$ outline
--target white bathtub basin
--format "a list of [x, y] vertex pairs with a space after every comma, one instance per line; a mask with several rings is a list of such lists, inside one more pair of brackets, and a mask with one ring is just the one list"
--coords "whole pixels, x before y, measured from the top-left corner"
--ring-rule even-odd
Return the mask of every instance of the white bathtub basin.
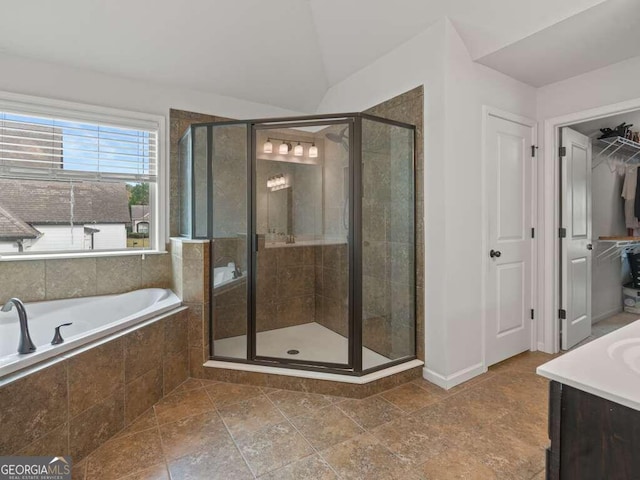
[[[158, 289], [144, 289], [123, 294], [29, 303], [25, 304], [28, 317], [30, 335], [37, 349], [34, 353], [19, 355], [17, 351], [20, 330], [17, 312], [15, 308], [8, 312], [0, 312], [0, 378], [21, 369], [51, 358], [116, 332], [133, 326], [172, 310], [180, 306], [182, 301], [170, 290]], [[74, 323], [67, 327], [62, 327], [61, 331], [64, 343], [57, 345], [51, 345], [55, 327], [61, 324], [70, 322]]]

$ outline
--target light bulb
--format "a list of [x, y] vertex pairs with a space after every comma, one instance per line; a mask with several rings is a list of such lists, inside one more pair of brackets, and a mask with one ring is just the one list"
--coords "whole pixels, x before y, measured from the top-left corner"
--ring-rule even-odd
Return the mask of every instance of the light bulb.
[[310, 158], [314, 158], [318, 157], [318, 149], [315, 145], [315, 143], [313, 143], [311, 147], [309, 149], [309, 156]]
[[304, 152], [304, 149], [302, 145], [298, 142], [294, 149], [294, 156], [303, 156]]
[[273, 151], [273, 145], [270, 141], [270, 139], [268, 139], [263, 145], [263, 152], [266, 153], [272, 153]]
[[287, 143], [283, 142], [279, 147], [279, 154], [288, 154], [289, 150], [289, 146]]

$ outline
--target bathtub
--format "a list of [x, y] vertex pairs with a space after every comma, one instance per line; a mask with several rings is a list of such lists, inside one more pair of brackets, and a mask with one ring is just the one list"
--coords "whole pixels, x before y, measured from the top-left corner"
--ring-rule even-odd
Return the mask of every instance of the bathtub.
[[235, 277], [236, 266], [234, 262], [230, 262], [225, 266], [215, 267], [213, 274], [213, 286], [217, 294], [224, 286], [224, 290], [235, 284], [244, 282], [247, 272], [243, 271], [239, 277]]
[[[181, 305], [181, 300], [170, 290], [150, 288], [122, 294], [30, 303], [25, 304], [28, 317], [30, 335], [37, 348], [35, 352], [28, 354], [17, 354], [20, 330], [17, 312], [15, 308], [8, 312], [0, 312], [0, 379], [14, 372], [60, 355], [64, 353], [159, 316], [175, 309]], [[55, 327], [61, 324], [73, 322], [72, 326], [62, 327], [61, 333], [65, 343], [51, 346]]]

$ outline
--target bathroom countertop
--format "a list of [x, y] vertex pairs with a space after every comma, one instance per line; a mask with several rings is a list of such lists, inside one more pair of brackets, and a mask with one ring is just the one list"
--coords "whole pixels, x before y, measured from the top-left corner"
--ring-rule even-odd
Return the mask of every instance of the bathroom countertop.
[[640, 411], [640, 319], [630, 324], [573, 350], [538, 367], [536, 372], [544, 377], [628, 407]]

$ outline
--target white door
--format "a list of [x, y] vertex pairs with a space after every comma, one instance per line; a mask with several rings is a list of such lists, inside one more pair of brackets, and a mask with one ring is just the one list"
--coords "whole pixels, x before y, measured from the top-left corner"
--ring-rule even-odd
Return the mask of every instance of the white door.
[[488, 241], [486, 283], [486, 298], [485, 359], [488, 366], [530, 349], [532, 329], [532, 283], [531, 278], [532, 232], [531, 194], [535, 159], [532, 153], [532, 143], [534, 136], [533, 124], [527, 125], [489, 114], [486, 127], [485, 173], [488, 213]]
[[561, 331], [562, 349], [567, 350], [591, 334], [591, 272], [592, 260], [591, 239], [592, 233], [591, 210], [591, 143], [587, 137], [569, 128], [563, 128], [561, 134], [562, 142], [566, 155], [561, 158], [561, 190], [562, 194], [561, 217], [562, 226], [566, 231], [565, 238], [561, 238], [561, 309], [565, 311]]

